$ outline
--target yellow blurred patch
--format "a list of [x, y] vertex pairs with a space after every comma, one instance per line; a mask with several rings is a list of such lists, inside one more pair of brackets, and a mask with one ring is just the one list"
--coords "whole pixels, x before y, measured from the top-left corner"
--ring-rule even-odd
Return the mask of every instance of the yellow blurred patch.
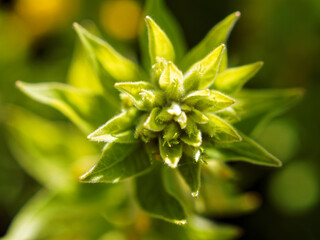
[[132, 39], [136, 37], [138, 33], [139, 26], [142, 15], [142, 10], [140, 6], [136, 1], [132, 0], [111, 0], [105, 2], [101, 7], [100, 16], [100, 20], [104, 30], [112, 36], [119, 39], [124, 40]]
[[17, 0], [15, 6], [15, 11], [20, 18], [27, 24], [31, 31], [33, 35], [37, 36], [42, 35], [50, 31], [64, 23], [68, 20], [74, 11], [77, 1], [73, 0], [63, 1], [65, 0]]

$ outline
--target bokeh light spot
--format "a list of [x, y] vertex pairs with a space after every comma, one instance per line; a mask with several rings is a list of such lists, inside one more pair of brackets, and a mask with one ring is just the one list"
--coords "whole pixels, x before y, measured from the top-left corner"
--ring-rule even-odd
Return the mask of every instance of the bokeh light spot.
[[296, 214], [303, 213], [308, 210], [315, 206], [319, 199], [319, 186], [317, 176], [315, 172], [313, 167], [306, 162], [294, 162], [289, 165], [285, 167], [273, 176], [270, 186], [270, 194], [271, 200], [276, 207], [282, 212], [286, 214]]
[[138, 33], [139, 26], [142, 15], [142, 11], [140, 5], [136, 2], [132, 0], [110, 0], [112, 1], [107, 1], [101, 6], [100, 17], [101, 23], [105, 31], [112, 36], [118, 39], [125, 40], [131, 39], [136, 37]]

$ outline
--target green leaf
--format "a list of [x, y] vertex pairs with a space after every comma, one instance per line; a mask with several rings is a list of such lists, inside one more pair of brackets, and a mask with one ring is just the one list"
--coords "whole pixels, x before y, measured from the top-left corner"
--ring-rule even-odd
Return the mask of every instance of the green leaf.
[[185, 143], [194, 147], [200, 147], [202, 143], [202, 134], [195, 123], [195, 122], [188, 118], [187, 123], [185, 130], [185, 134], [182, 135], [180, 139]]
[[212, 88], [227, 94], [230, 94], [239, 91], [248, 80], [249, 80], [259, 71], [263, 64], [263, 62], [257, 62], [255, 63], [246, 65], [238, 67], [233, 68], [229, 68], [219, 74], [216, 79]]
[[163, 132], [163, 138], [165, 142], [169, 143], [173, 140], [177, 140], [180, 134], [180, 129], [179, 125], [175, 122], [172, 122], [168, 125], [167, 125]]
[[159, 136], [159, 144], [160, 154], [163, 160], [168, 166], [172, 168], [176, 168], [182, 155], [182, 144], [180, 143], [170, 145], [161, 137], [163, 136]]
[[212, 28], [203, 40], [190, 51], [188, 53], [183, 59], [181, 63], [180, 68], [182, 71], [186, 71], [191, 65], [203, 58], [210, 52], [221, 44], [226, 42], [229, 35], [233, 27], [239, 18], [240, 16], [240, 12], [236, 12], [231, 14]]
[[53, 107], [60, 111], [72, 121], [83, 131], [88, 134], [101, 125], [115, 113], [116, 107], [112, 105], [112, 102], [108, 102], [100, 95], [84, 89], [79, 89], [60, 83], [42, 83], [32, 84], [20, 82], [15, 83], [19, 89], [35, 100]]
[[[84, 138], [82, 133], [68, 123], [64, 123], [55, 121], [50, 121], [35, 115], [21, 108], [14, 106], [10, 106], [10, 111], [6, 116], [6, 132], [8, 133], [7, 142], [14, 157], [25, 171], [42, 185], [53, 191], [71, 191], [78, 183], [77, 179], [79, 175], [83, 173], [84, 165], [91, 162], [92, 158], [99, 154], [98, 150]], [[85, 164], [80, 159], [86, 158]]]
[[183, 81], [183, 75], [181, 71], [171, 62], [169, 61], [167, 65], [161, 75], [159, 79], [159, 84], [160, 88], [164, 90], [166, 92], [166, 96], [170, 99], [175, 100], [179, 100], [183, 94], [183, 87], [182, 89]]
[[213, 223], [213, 222], [199, 216], [195, 215], [191, 217], [190, 216], [189, 223], [186, 227], [187, 234], [190, 239], [205, 240], [223, 240], [238, 239], [241, 234], [241, 230], [237, 227], [226, 225], [218, 225]]
[[77, 42], [74, 52], [73, 56], [72, 61], [69, 67], [67, 79], [67, 83], [75, 87], [80, 88], [88, 89], [93, 91], [93, 92], [102, 94], [104, 90], [97, 73], [95, 72], [88, 56], [84, 50], [83, 46], [82, 46]]
[[261, 90], [243, 90], [233, 96], [236, 98], [236, 103], [232, 106], [242, 121], [242, 120], [263, 114], [277, 114], [284, 111], [288, 109], [298, 102], [304, 94], [304, 90], [300, 88], [295, 88], [291, 89], [283, 89]]
[[[77, 203], [76, 197], [69, 198], [64, 195], [60, 195], [49, 192], [43, 189], [34, 196], [18, 213], [13, 220], [4, 238], [0, 239], [10, 240], [47, 239], [98, 239], [107, 231], [109, 231], [114, 228], [111, 224], [101, 217], [101, 204], [97, 209], [94, 207], [82, 204]], [[87, 224], [89, 219], [91, 224]]]
[[192, 158], [188, 156], [184, 155], [181, 159], [178, 166], [178, 169], [181, 175], [189, 187], [192, 193], [193, 198], [194, 197], [198, 197], [199, 193], [200, 185], [200, 162], [196, 161]]
[[[134, 132], [132, 131], [126, 131], [128, 130], [133, 126], [134, 122], [137, 118], [139, 116], [138, 112], [135, 108], [131, 108], [129, 109], [124, 111], [107, 122], [107, 123], [96, 130], [88, 136], [88, 139], [95, 141], [111, 142], [115, 141], [120, 138], [121, 139], [125, 139], [133, 141], [135, 139], [133, 138]], [[131, 136], [132, 138], [129, 137]]]
[[[145, 14], [150, 16], [164, 31], [167, 35], [171, 41], [175, 51], [176, 59], [178, 61], [185, 55], [186, 45], [182, 31], [178, 23], [174, 17], [165, 5], [164, 0], [146, 0], [145, 7], [145, 11], [144, 9]], [[143, 31], [140, 37], [140, 44], [142, 52], [142, 58], [144, 66], [149, 70], [150, 68], [148, 41], [147, 31]]]
[[80, 178], [81, 182], [92, 183], [113, 183], [121, 181], [131, 177], [140, 175], [151, 169], [152, 163], [151, 163], [147, 154], [139, 143], [124, 144], [120, 143], [108, 143], [104, 149], [102, 155], [100, 159], [93, 168], [82, 176]]
[[133, 102], [136, 107], [140, 110], [144, 110], [145, 111], [150, 110], [155, 106], [159, 106], [163, 104], [165, 99], [163, 93], [160, 91], [155, 89], [152, 84], [142, 81], [140, 82], [133, 82], [117, 83], [115, 84], [115, 88], [128, 95]]
[[152, 65], [156, 63], [156, 57], [161, 57], [168, 61], [174, 61], [175, 56], [174, 49], [169, 39], [164, 31], [153, 21], [151, 17], [147, 16], [146, 19], [147, 26], [148, 30], [149, 48], [149, 52], [151, 63]]
[[112, 77], [114, 81], [121, 82], [130, 82], [144, 79], [145, 76], [140, 67], [128, 59], [127, 59], [121, 55], [106, 42], [94, 35], [89, 32], [77, 23], [74, 23], [74, 27], [79, 37], [92, 59], [96, 69], [100, 66]]
[[199, 127], [202, 131], [210, 136], [214, 142], [236, 142], [241, 141], [241, 137], [234, 128], [222, 119], [215, 115], [215, 114], [208, 113], [205, 115], [209, 118], [209, 122], [207, 124], [199, 125]]
[[207, 90], [203, 90], [195, 91], [190, 93], [185, 97], [182, 99], [183, 103], [189, 105], [194, 106], [197, 110], [204, 111], [214, 112], [219, 111], [228, 107], [235, 103], [235, 100], [217, 91], [211, 90], [205, 89]]
[[183, 208], [176, 198], [175, 198], [168, 193], [164, 185], [163, 180], [162, 172], [159, 166], [150, 172], [137, 178], [136, 179], [136, 191], [137, 199], [141, 208], [153, 216], [173, 223], [182, 225], [186, 223], [186, 216]]
[[225, 49], [225, 45], [222, 44], [210, 53], [204, 58], [196, 63], [186, 72], [183, 84], [186, 92], [193, 90], [198, 90], [205, 89], [212, 85], [217, 75], [221, 61], [222, 55]]
[[144, 127], [150, 130], [155, 132], [159, 132], [163, 130], [166, 126], [166, 124], [162, 123], [161, 122], [157, 120], [157, 116], [158, 116], [161, 110], [160, 108], [153, 108], [147, 119], [144, 123]]
[[188, 118], [190, 117], [193, 121], [199, 124], [204, 124], [208, 123], [209, 120], [202, 112], [197, 110], [198, 109], [191, 109], [193, 110], [189, 112], [187, 116], [188, 116]]
[[282, 165], [281, 161], [274, 156], [257, 143], [252, 139], [248, 137], [241, 133], [242, 141], [234, 143], [220, 143], [214, 144], [214, 149], [208, 149], [207, 152], [208, 156], [213, 159], [218, 159], [226, 161], [242, 161], [249, 162], [254, 164], [261, 165], [276, 167], [280, 167]]

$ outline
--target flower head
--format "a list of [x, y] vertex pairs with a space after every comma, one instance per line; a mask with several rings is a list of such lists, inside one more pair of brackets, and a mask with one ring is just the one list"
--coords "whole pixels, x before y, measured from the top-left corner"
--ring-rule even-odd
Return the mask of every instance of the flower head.
[[[78, 24], [73, 25], [88, 52], [94, 67], [100, 78], [103, 86], [103, 94], [86, 90], [82, 90], [61, 84], [33, 84], [18, 83], [21, 89], [35, 99], [57, 108], [70, 118], [86, 133], [91, 132], [88, 137], [91, 140], [106, 143], [100, 160], [80, 179], [84, 182], [101, 182], [114, 183], [132, 177], [136, 177], [136, 188], [137, 198], [142, 208], [156, 216], [180, 224], [185, 223], [186, 217], [180, 202], [168, 192], [162, 170], [168, 169], [179, 173], [188, 185], [194, 198], [199, 195], [200, 183], [200, 165], [205, 166], [208, 161], [224, 162], [238, 160], [269, 166], [280, 166], [281, 162], [253, 140], [231, 125], [249, 119], [264, 116], [268, 113], [285, 109], [301, 96], [301, 89], [255, 91], [242, 90], [243, 85], [258, 72], [262, 65], [262, 61], [238, 67], [228, 68], [225, 42], [240, 14], [236, 12], [227, 17], [212, 29], [201, 43], [182, 58], [175, 51], [175, 47], [167, 35], [151, 17], [146, 17], [148, 40], [149, 65], [147, 74], [136, 64], [118, 53], [107, 43], [89, 32]], [[110, 113], [116, 113], [114, 117], [110, 118]], [[99, 126], [98, 130], [90, 131]], [[153, 197], [149, 198], [152, 191]]]

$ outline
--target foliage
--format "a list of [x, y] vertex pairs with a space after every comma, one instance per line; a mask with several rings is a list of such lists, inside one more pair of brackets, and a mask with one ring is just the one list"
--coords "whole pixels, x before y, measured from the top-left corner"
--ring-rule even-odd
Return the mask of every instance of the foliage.
[[[158, 8], [153, 6], [161, 1], [147, 1], [146, 33], [141, 34], [142, 53], [149, 52], [148, 58], [143, 53], [145, 69], [118, 53], [113, 47], [78, 24], [74, 26], [89, 56], [94, 73], [101, 82], [88, 83], [75, 87], [59, 83], [43, 83], [31, 84], [18, 82], [17, 86], [33, 99], [56, 108], [69, 118], [90, 140], [105, 143], [100, 158], [91, 169], [81, 176], [80, 181], [90, 183], [110, 183], [125, 182], [113, 185], [86, 185], [74, 183], [71, 191], [62, 186], [63, 191], [70, 191], [78, 197], [65, 198], [49, 193], [41, 194], [34, 201], [39, 202], [29, 208], [39, 208], [33, 211], [27, 208], [9, 233], [8, 239], [16, 239], [22, 228], [19, 222], [27, 223], [31, 217], [28, 212], [37, 212], [36, 218], [46, 218], [49, 223], [55, 214], [45, 211], [63, 211], [66, 202], [70, 204], [70, 211], [74, 211], [78, 214], [70, 215], [70, 222], [77, 217], [85, 198], [85, 204], [94, 205], [88, 215], [80, 216], [97, 222], [85, 238], [96, 237], [102, 232], [112, 229], [113, 234], [125, 237], [114, 222], [120, 222], [121, 227], [126, 229], [133, 224], [132, 220], [140, 217], [150, 219], [138, 210], [130, 196], [130, 190], [123, 195], [119, 189], [126, 189], [127, 179], [131, 179], [129, 188], [134, 187], [136, 199], [141, 209], [154, 217], [182, 225], [189, 223], [181, 229], [175, 225], [173, 232], [180, 238], [187, 236], [191, 239], [231, 239], [239, 233], [238, 229], [229, 227], [218, 227], [199, 216], [212, 208], [210, 200], [210, 185], [215, 185], [214, 181], [232, 177], [232, 170], [225, 164], [230, 161], [246, 161], [256, 164], [276, 167], [281, 166], [281, 162], [246, 134], [246, 130], [238, 129], [233, 126], [249, 119], [262, 119], [267, 116], [274, 115], [288, 108], [302, 96], [301, 89], [275, 90], [242, 90], [243, 85], [255, 75], [263, 64], [258, 62], [238, 67], [229, 67], [226, 51], [226, 41], [234, 25], [240, 16], [239, 12], [231, 14], [215, 26], [201, 42], [185, 55], [180, 31], [171, 30], [176, 24], [164, 23], [172, 18], [163, 18], [164, 5]], [[258, 206], [253, 201], [251, 207], [238, 204], [244, 200], [227, 192], [228, 199], [233, 199], [228, 206], [235, 206], [234, 211], [245, 212]], [[102, 220], [98, 217], [101, 209], [105, 209], [106, 217], [110, 225], [99, 228]], [[48, 178], [45, 173], [32, 171], [46, 186]], [[172, 226], [157, 220], [153, 220], [155, 226], [174, 228]], [[56, 142], [67, 142], [62, 131]], [[101, 205], [93, 203], [95, 194], [100, 197]], [[134, 233], [146, 236], [154, 234], [151, 229], [142, 233]], [[30, 239], [34, 236], [43, 237], [41, 232], [31, 232]], [[117, 203], [103, 201], [111, 198], [120, 199]], [[84, 74], [79, 72], [70, 82], [76, 83], [75, 78]], [[35, 139], [35, 148], [39, 147], [40, 139]], [[47, 200], [50, 208], [40, 206]], [[230, 172], [229, 177], [223, 177], [222, 172]], [[255, 121], [250, 126], [252, 130], [259, 121]], [[179, 34], [170, 40], [169, 34]], [[96, 156], [96, 150], [93, 146], [91, 150]], [[77, 56], [72, 67], [76, 68]], [[131, 213], [132, 219], [125, 220]], [[33, 138], [39, 136], [31, 132]], [[25, 130], [18, 127], [19, 132]], [[74, 148], [72, 144], [66, 148]], [[63, 158], [68, 162], [66, 154]], [[42, 229], [37, 225], [34, 229]], [[113, 212], [115, 217], [110, 219]]]

